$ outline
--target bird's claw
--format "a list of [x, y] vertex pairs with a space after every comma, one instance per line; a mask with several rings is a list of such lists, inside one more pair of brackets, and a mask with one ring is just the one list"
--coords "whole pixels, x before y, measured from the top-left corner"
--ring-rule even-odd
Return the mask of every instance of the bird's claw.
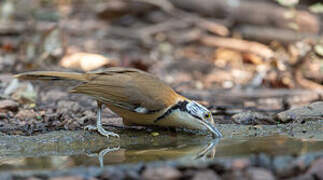
[[92, 125], [88, 125], [84, 127], [84, 131], [85, 130], [93, 131], [98, 129], [96, 126]]
[[111, 136], [114, 137], [119, 138], [119, 135], [110, 131], [105, 130], [102, 126], [99, 126], [97, 129], [100, 134], [107, 137], [108, 139], [110, 135]]
[[102, 128], [104, 127], [99, 126], [99, 127], [92, 125], [88, 125], [84, 127], [84, 130], [94, 131], [96, 130], [102, 135], [107, 137], [108, 138], [110, 137], [108, 136], [117, 137], [115, 138], [120, 138], [118, 134], [108, 131], [104, 129]]

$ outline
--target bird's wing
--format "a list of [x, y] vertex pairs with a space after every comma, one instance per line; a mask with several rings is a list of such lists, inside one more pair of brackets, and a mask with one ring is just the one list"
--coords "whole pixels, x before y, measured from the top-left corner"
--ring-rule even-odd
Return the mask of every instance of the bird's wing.
[[110, 68], [104, 71], [94, 72], [85, 74], [87, 77], [88, 81], [74, 88], [71, 92], [86, 94], [94, 97], [98, 100], [106, 104], [110, 104], [116, 106], [132, 111], [144, 113], [152, 112], [160, 110], [165, 108], [174, 103], [174, 101], [178, 95], [167, 85], [154, 76], [145, 72], [139, 70], [128, 68]]

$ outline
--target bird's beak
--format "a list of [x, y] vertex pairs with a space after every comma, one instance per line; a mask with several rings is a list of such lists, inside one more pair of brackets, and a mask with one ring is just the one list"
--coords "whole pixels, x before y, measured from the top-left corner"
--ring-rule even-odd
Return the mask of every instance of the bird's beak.
[[[203, 125], [207, 127], [212, 133], [212, 135], [214, 138], [217, 137], [223, 137], [222, 133], [213, 125], [209, 122], [207, 121], [200, 121]], [[212, 122], [214, 122], [213, 119], [212, 117]]]

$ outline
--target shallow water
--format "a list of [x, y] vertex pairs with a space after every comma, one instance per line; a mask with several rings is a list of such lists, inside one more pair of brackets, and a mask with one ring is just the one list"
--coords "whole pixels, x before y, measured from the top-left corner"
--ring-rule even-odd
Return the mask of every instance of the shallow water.
[[150, 139], [145, 142], [130, 144], [124, 144], [119, 147], [115, 145], [109, 147], [100, 142], [86, 147], [84, 145], [82, 150], [64, 150], [59, 146], [48, 154], [39, 152], [33, 153], [32, 150], [26, 152], [22, 151], [15, 153], [10, 152], [2, 153], [0, 157], [0, 171], [15, 170], [58, 170], [75, 167], [84, 166], [94, 166], [131, 163], [165, 161], [169, 160], [188, 161], [190, 162], [201, 159], [206, 160], [221, 157], [245, 157], [253, 154], [264, 153], [272, 155], [301, 155], [314, 152], [323, 152], [323, 140], [317, 140], [297, 138], [291, 138], [287, 136], [275, 135], [276, 136], [254, 137], [243, 137], [225, 138], [212, 140], [202, 137], [193, 138], [189, 136], [185, 136], [180, 138], [173, 138], [163, 141], [154, 141]]

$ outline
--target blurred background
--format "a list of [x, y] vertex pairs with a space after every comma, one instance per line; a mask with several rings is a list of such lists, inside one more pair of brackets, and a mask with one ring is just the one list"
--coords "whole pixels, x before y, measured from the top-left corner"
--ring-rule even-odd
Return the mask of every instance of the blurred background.
[[85, 71], [95, 70], [102, 67], [117, 66], [133, 67], [155, 73], [168, 83], [172, 84], [180, 90], [187, 88], [193, 89], [236, 88], [291, 88], [322, 89], [323, 71], [322, 59], [323, 51], [321, 31], [322, 27], [321, 21], [323, 6], [320, 1], [310, 0], [305, 1], [291, 0], [231, 0], [227, 1], [215, 0], [159, 0], [155, 1], [143, 0], [111, 0], [107, 1], [97, 0], [0, 0], [0, 73], [13, 73], [38, 69], [59, 69], [64, 68]]
[[[65, 90], [55, 91], [45, 86], [52, 91], [44, 91], [38, 92], [36, 87], [29, 83], [23, 83], [13, 79], [12, 75], [21, 72], [36, 70], [88, 71], [115, 66], [133, 67], [155, 74], [181, 94], [198, 101], [214, 110], [229, 108], [258, 108], [276, 110], [285, 110], [291, 107], [305, 104], [322, 99], [323, 79], [322, 3], [314, 0], [198, 0], [107, 0], [0, 0], [0, 97], [5, 100], [0, 102], [0, 117], [8, 120], [13, 118], [20, 119], [50, 118], [48, 114], [60, 112], [62, 116], [54, 115], [52, 119], [58, 119], [68, 113], [64, 108], [74, 107], [73, 112], [87, 112], [79, 117], [92, 117], [95, 104], [86, 100], [81, 106], [70, 101], [61, 103], [56, 100], [68, 96]], [[19, 107], [30, 108], [21, 112]], [[75, 98], [71, 99], [81, 102], [82, 98]], [[219, 122], [230, 122], [230, 120], [219, 120]], [[84, 111], [82, 107], [89, 108]], [[70, 114], [70, 119], [74, 119]]]

